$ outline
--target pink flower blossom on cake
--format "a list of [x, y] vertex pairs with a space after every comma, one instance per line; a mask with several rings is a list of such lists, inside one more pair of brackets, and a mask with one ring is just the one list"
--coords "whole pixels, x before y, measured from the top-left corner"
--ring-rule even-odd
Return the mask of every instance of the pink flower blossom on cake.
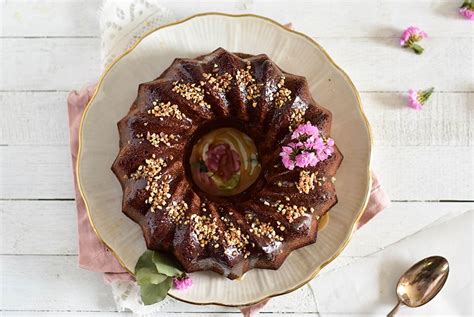
[[315, 166], [320, 162], [325, 160], [331, 156], [334, 152], [334, 141], [330, 138], [324, 138], [318, 128], [309, 122], [305, 124], [300, 124], [291, 135], [292, 142], [282, 147], [282, 150], [280, 154], [283, 164], [287, 169], [292, 170], [296, 167], [303, 168], [310, 166]]
[[307, 139], [316, 138], [320, 135], [319, 130], [316, 126], [314, 126], [309, 122], [306, 123], [298, 126], [295, 130], [292, 135], [292, 139]]

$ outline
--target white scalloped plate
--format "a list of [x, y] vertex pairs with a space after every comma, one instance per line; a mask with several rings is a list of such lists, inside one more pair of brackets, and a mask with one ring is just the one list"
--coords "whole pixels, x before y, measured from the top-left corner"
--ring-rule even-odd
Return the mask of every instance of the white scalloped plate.
[[311, 280], [321, 268], [337, 257], [350, 239], [356, 223], [367, 203], [370, 186], [370, 173], [371, 137], [368, 123], [363, 113], [357, 91], [347, 75], [336, 65], [319, 45], [306, 35], [286, 29], [281, 25], [269, 19], [252, 15], [234, 16], [208, 12], [160, 28], [148, 34], [138, 44], [116, 60], [102, 75], [99, 86], [82, 119], [77, 170], [80, 189], [85, 201], [92, 224], [98, 235], [128, 270], [132, 271], [138, 258], [146, 249], [141, 229], [121, 212], [122, 190], [110, 168], [118, 152], [118, 133], [116, 124], [127, 112], [136, 96], [138, 84], [155, 79], [177, 57], [196, 57], [222, 47], [230, 51], [254, 54], [265, 53], [285, 71], [306, 77], [315, 101], [333, 112], [332, 135], [345, 158], [337, 174], [336, 188], [339, 202], [330, 212], [330, 223], [319, 235], [316, 243], [293, 252], [278, 270], [251, 269], [242, 281], [232, 281], [211, 272], [193, 273], [194, 286], [186, 291], [171, 291], [170, 295], [178, 299], [195, 304], [215, 304], [233, 306], [245, 305], [295, 290]]

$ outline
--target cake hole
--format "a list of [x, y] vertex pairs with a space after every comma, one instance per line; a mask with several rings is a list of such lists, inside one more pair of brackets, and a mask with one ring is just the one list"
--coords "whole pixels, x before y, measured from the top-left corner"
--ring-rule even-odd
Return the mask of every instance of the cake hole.
[[214, 196], [232, 196], [241, 193], [250, 187], [259, 177], [261, 170], [261, 166], [256, 146], [252, 139], [246, 134], [232, 127], [221, 127], [205, 134], [193, 144], [191, 154], [189, 158], [190, 169], [193, 181], [197, 187], [204, 192]]

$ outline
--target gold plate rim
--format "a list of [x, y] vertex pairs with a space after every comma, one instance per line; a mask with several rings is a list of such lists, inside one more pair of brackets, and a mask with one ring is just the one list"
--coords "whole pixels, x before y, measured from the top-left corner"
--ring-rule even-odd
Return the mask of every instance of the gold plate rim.
[[94, 224], [89, 208], [87, 200], [82, 188], [80, 172], [80, 165], [83, 142], [82, 138], [83, 126], [87, 113], [101, 87], [106, 76], [115, 64], [135, 49], [141, 42], [146, 37], [159, 30], [184, 23], [195, 18], [209, 16], [222, 16], [234, 18], [246, 18], [251, 17], [269, 22], [285, 31], [298, 35], [307, 40], [321, 51], [332, 65], [338, 70], [350, 85], [357, 99], [359, 110], [367, 129], [369, 140], [369, 157], [367, 165], [367, 186], [363, 204], [355, 220], [352, 224], [352, 228], [350, 233], [344, 242], [333, 256], [315, 269], [311, 276], [293, 288], [267, 296], [251, 302], [243, 304], [228, 304], [216, 302], [194, 302], [183, 299], [169, 293], [168, 295], [180, 301], [195, 305], [215, 305], [229, 307], [239, 307], [253, 305], [265, 300], [290, 293], [302, 287], [315, 278], [322, 269], [340, 255], [351, 239], [355, 230], [356, 226], [362, 215], [368, 203], [370, 190], [372, 182], [370, 173], [371, 157], [373, 142], [371, 127], [362, 106], [361, 98], [357, 89], [348, 75], [334, 61], [324, 48], [313, 39], [306, 34], [290, 29], [270, 18], [254, 14], [233, 14], [218, 12], [204, 12], [170, 23], [161, 26], [147, 32], [132, 46], [108, 65], [101, 75], [93, 95], [87, 104], [81, 117], [78, 134], [78, 146], [77, 159], [75, 167], [78, 191], [83, 199], [88, 217], [91, 225], [95, 233], [99, 239], [112, 253], [117, 259], [121, 266], [128, 272], [133, 275], [133, 273], [126, 266], [115, 251], [104, 241]]

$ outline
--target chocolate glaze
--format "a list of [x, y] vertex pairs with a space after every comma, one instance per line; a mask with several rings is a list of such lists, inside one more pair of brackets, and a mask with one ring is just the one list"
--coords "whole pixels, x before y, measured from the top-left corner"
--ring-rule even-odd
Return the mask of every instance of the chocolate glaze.
[[[318, 228], [318, 219], [337, 203], [334, 185], [330, 180], [335, 175], [343, 156], [337, 148], [331, 157], [315, 166], [304, 169], [313, 172], [318, 170], [318, 177], [326, 177], [324, 181], [308, 194], [300, 193], [294, 185], [299, 179], [299, 168], [289, 172], [282, 164], [279, 156], [281, 146], [289, 142], [291, 134], [289, 129], [292, 105], [307, 106], [303, 122], [310, 121], [328, 137], [331, 129], [331, 113], [317, 104], [312, 98], [305, 78], [284, 72], [265, 55], [232, 54], [220, 48], [209, 54], [193, 59], [177, 59], [156, 80], [139, 85], [137, 97], [128, 113], [118, 124], [120, 139], [120, 151], [112, 167], [123, 189], [123, 212], [140, 225], [148, 248], [165, 252], [174, 257], [186, 272], [212, 270], [233, 279], [253, 268], [278, 269], [292, 251], [315, 242]], [[259, 154], [262, 170], [257, 181], [242, 193], [228, 197], [215, 197], [201, 191], [193, 184], [188, 162], [193, 142], [212, 129], [225, 126], [240, 129], [254, 140]], [[190, 224], [174, 223], [164, 211], [151, 212], [147, 199], [146, 180], [129, 177], [151, 154], [168, 158], [168, 164], [162, 174], [171, 176], [170, 201], [184, 201], [189, 205], [185, 215], [202, 214], [201, 203], [207, 204], [207, 214], [214, 218], [219, 236], [219, 248], [210, 244], [201, 247]], [[199, 106], [172, 91], [173, 83], [178, 80], [194, 83], [204, 80], [203, 73], [212, 73], [217, 64], [219, 73], [235, 74], [238, 69], [245, 69], [249, 61], [251, 66], [251, 71], [260, 88], [260, 96], [255, 107], [251, 105], [246, 92], [233, 81], [228, 92], [218, 93], [205, 85], [205, 100], [210, 106], [210, 110]], [[229, 218], [233, 225], [249, 236], [250, 243], [246, 246], [247, 258], [243, 252], [229, 252], [223, 234], [229, 225], [220, 220], [221, 215]], [[288, 196], [288, 203], [315, 209], [313, 213], [308, 213], [291, 223], [273, 207], [262, 203], [262, 199], [270, 202], [279, 200], [285, 202]], [[253, 234], [245, 215], [251, 211], [260, 221], [267, 222], [276, 228], [284, 226], [285, 231], [277, 231], [284, 241], [274, 241], [266, 237]], [[152, 101], [175, 103], [188, 119], [180, 120], [171, 116], [162, 121], [146, 112], [153, 107]], [[170, 133], [180, 136], [178, 140], [169, 146], [156, 147], [137, 135], [148, 131]], [[277, 89], [277, 85], [281, 76], [285, 76], [285, 87], [291, 90], [291, 98], [279, 109], [268, 96]], [[280, 181], [290, 186], [277, 186]]]

